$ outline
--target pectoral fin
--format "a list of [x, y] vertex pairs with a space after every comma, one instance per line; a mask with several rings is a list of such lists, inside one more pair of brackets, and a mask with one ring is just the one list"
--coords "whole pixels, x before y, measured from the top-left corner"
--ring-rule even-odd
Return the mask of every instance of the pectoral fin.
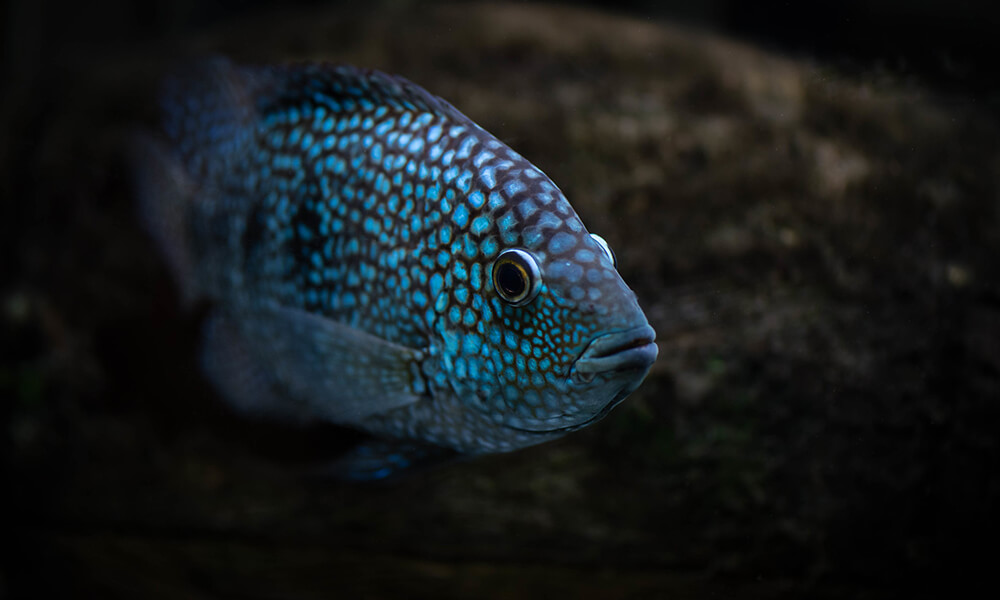
[[[264, 413], [294, 415], [298, 420], [321, 419], [344, 425], [356, 425], [366, 418], [414, 403], [424, 397], [425, 386], [419, 367], [423, 352], [381, 339], [358, 329], [306, 311], [269, 303], [235, 313], [221, 313], [214, 315], [207, 329], [204, 365], [233, 405]], [[258, 397], [241, 371], [249, 367], [261, 373], [250, 380], [273, 382], [264, 397]]]

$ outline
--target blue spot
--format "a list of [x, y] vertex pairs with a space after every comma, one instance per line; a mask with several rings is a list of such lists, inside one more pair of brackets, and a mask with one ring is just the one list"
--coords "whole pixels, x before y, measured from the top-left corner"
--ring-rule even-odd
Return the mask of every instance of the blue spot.
[[443, 294], [438, 296], [436, 301], [434, 307], [437, 312], [443, 312], [448, 305], [449, 301], [447, 294]]
[[529, 247], [537, 247], [543, 236], [542, 231], [537, 228], [532, 226], [525, 229], [522, 234], [524, 244]]
[[518, 179], [512, 179], [507, 182], [504, 186], [504, 190], [508, 198], [511, 198], [517, 193], [524, 190], [525, 188], [524, 184]]
[[479, 336], [469, 333], [463, 337], [462, 349], [465, 354], [475, 354], [479, 352], [482, 342]]
[[477, 189], [469, 194], [468, 201], [474, 209], [479, 209], [483, 206], [485, 202], [485, 198], [482, 192]]
[[493, 256], [498, 250], [498, 244], [495, 238], [491, 237], [486, 239], [481, 243], [480, 248], [484, 255], [489, 258]]
[[483, 163], [494, 157], [494, 154], [486, 150], [483, 150], [477, 154], [473, 161], [474, 166], [478, 168], [482, 167]]
[[500, 208], [506, 205], [506, 200], [497, 192], [495, 191], [490, 193], [489, 200], [489, 208], [495, 210]]
[[452, 221], [459, 227], [463, 228], [467, 225], [469, 216], [469, 209], [463, 204], [459, 204], [455, 209], [452, 215]]
[[517, 209], [523, 218], [527, 219], [531, 215], [535, 213], [538, 209], [532, 201], [528, 199], [524, 199], [519, 203], [517, 205]]
[[481, 264], [477, 262], [472, 264], [470, 271], [470, 284], [474, 290], [480, 290], [482, 283], [481, 279], [482, 275], [482, 268]]
[[[513, 213], [507, 213], [502, 217], [498, 220], [498, 224], [502, 232], [510, 231], [516, 224], [516, 219]], [[550, 251], [551, 249], [551, 242], [550, 244]]]
[[463, 235], [463, 247], [462, 249], [466, 258], [473, 259], [478, 254], [478, 249], [475, 244], [472, 240], [469, 235]]
[[443, 286], [443, 276], [439, 273], [434, 273], [429, 280], [429, 289], [431, 297], [436, 298], [440, 293]]
[[504, 335], [504, 342], [506, 346], [512, 350], [516, 350], [518, 346], [518, 342], [516, 334], [510, 331], [506, 331]]
[[490, 217], [482, 215], [475, 218], [472, 223], [471, 230], [474, 235], [480, 235], [484, 232], [489, 229], [490, 225]]
[[543, 212], [542, 216], [537, 220], [535, 225], [540, 229], [551, 228], [557, 228], [562, 224], [562, 220], [551, 212]]
[[583, 277], [583, 269], [579, 264], [564, 260], [562, 261], [554, 261], [549, 267], [547, 271], [550, 276], [557, 278], [563, 278], [571, 282], [577, 282]]
[[576, 245], [576, 237], [566, 232], [557, 232], [548, 243], [548, 251], [553, 254], [561, 254], [569, 250]]
[[488, 188], [492, 189], [496, 185], [495, 172], [495, 168], [490, 166], [483, 168], [480, 172], [480, 179], [484, 185]]
[[475, 136], [470, 135], [463, 140], [460, 145], [456, 156], [460, 159], [464, 159], [469, 156], [476, 142]]

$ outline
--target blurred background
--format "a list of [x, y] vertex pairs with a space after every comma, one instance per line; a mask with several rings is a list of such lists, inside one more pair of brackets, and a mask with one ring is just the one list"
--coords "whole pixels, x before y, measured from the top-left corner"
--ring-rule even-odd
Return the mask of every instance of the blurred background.
[[[952, 597], [991, 580], [1000, 496], [1000, 140], [997, 19], [988, 2], [945, 1], [506, 3], [370, 2], [11, 2], [4, 5], [0, 153], [0, 455], [6, 508], [0, 518], [0, 597], [214, 598], [471, 597], [879, 598], [932, 593]], [[445, 98], [540, 167], [562, 188], [590, 230], [607, 238], [658, 335], [660, 358], [642, 387], [602, 422], [556, 442], [516, 453], [446, 466], [380, 485], [356, 485], [309, 477], [309, 468], [349, 447], [359, 434], [326, 425], [297, 429], [229, 414], [195, 366], [202, 308], [184, 312], [164, 264], [134, 220], [126, 136], [156, 126], [156, 81], [175, 60], [211, 52], [248, 60], [326, 59], [400, 73]]]

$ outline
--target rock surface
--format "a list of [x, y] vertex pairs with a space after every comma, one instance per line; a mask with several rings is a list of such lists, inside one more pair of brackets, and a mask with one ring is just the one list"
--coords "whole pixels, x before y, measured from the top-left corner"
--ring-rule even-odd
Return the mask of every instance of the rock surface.
[[[379, 12], [316, 11], [240, 21], [167, 46], [149, 44], [116, 56], [82, 56], [4, 98], [2, 142], [4, 269], [0, 385], [4, 399], [8, 559], [0, 583], [14, 597], [74, 592], [141, 598], [510, 597], [875, 597], [985, 576], [1000, 504], [1000, 133], [996, 117], [966, 98], [948, 97], [884, 75], [859, 78], [675, 27], [577, 9], [526, 5], [445, 6], [423, 11], [389, 3]], [[134, 221], [122, 135], [153, 117], [151, 90], [174, 57], [208, 51], [250, 60], [331, 59], [402, 74], [442, 96], [538, 165], [560, 185], [590, 229], [606, 237], [659, 335], [660, 358], [642, 388], [598, 425], [543, 447], [442, 468], [383, 485], [347, 485], [304, 476], [311, 464], [341, 449], [351, 432], [324, 426], [303, 431], [242, 420], [226, 412], [195, 367], [199, 315], [182, 312], [164, 266]]]

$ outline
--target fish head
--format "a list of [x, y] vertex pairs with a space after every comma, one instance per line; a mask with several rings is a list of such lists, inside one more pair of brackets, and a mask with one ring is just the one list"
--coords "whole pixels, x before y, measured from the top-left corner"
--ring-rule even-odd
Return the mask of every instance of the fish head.
[[[442, 313], [442, 364], [451, 386], [467, 405], [487, 415], [495, 424], [525, 432], [544, 434], [573, 431], [601, 418], [639, 386], [657, 356], [655, 335], [633, 293], [618, 274], [613, 253], [603, 239], [588, 232], [564, 195], [539, 171], [525, 170], [516, 177], [500, 183], [490, 193], [493, 200], [476, 217], [481, 223], [465, 233], [471, 246], [479, 250], [473, 270], [484, 273], [472, 286], [471, 310], [465, 313], [453, 303], [448, 316]], [[475, 317], [463, 320], [462, 313]]]

